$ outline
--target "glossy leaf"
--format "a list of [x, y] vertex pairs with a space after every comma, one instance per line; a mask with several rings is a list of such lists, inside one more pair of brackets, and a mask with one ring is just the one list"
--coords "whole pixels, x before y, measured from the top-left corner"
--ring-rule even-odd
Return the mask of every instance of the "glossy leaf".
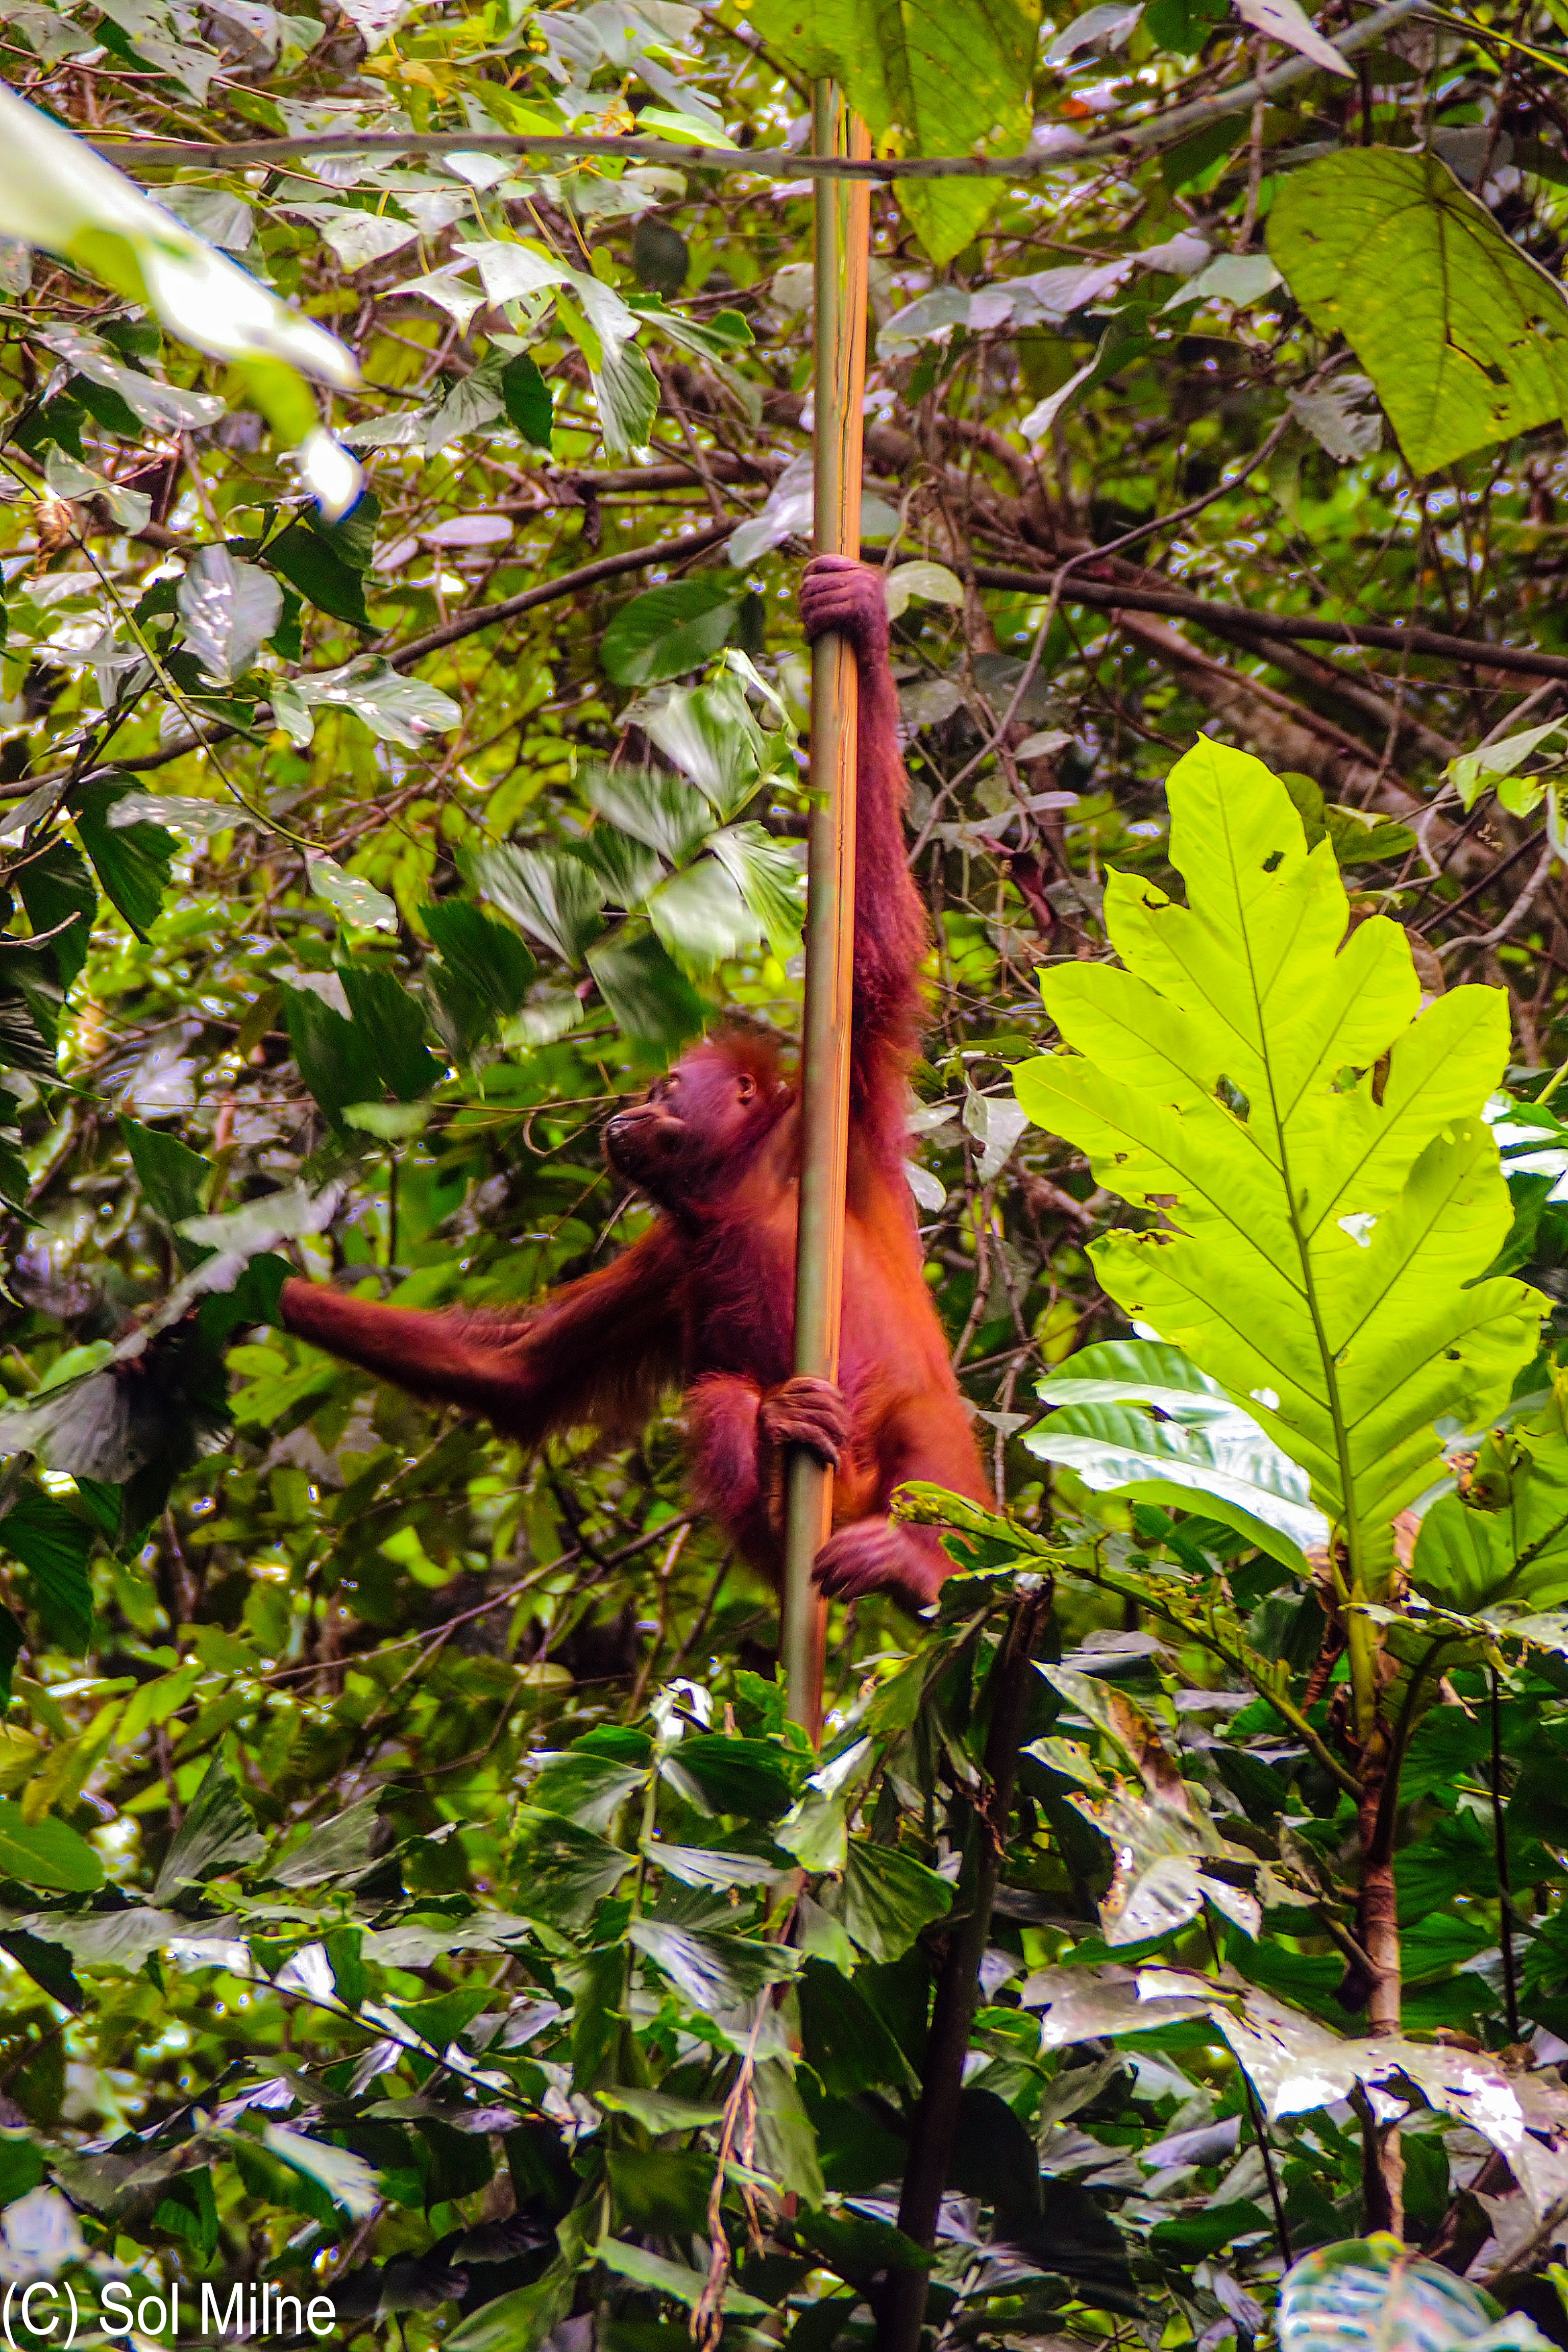
[[1305, 1577], [1305, 1550], [1327, 1542], [1329, 1523], [1310, 1501], [1307, 1476], [1224, 1391], [1172, 1347], [1142, 1340], [1109, 1342], [1078, 1352], [1065, 1370], [1042, 1379], [1036, 1392], [1053, 1411], [1020, 1441], [1036, 1457], [1069, 1465], [1091, 1488], [1216, 1517]]

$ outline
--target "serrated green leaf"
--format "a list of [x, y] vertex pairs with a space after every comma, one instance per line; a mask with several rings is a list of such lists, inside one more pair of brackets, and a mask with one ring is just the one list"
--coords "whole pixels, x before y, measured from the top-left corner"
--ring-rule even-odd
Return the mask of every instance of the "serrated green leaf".
[[89, 1565], [95, 1541], [93, 1528], [68, 1507], [34, 1486], [23, 1486], [0, 1521], [0, 1548], [22, 1563], [34, 1578], [38, 1605], [50, 1639], [71, 1653], [80, 1654], [90, 1646], [93, 1625], [93, 1597]]
[[770, 1986], [789, 1979], [799, 1964], [799, 1955], [792, 1948], [735, 1935], [695, 1932], [661, 1920], [644, 1917], [632, 1920], [626, 1931], [629, 1940], [658, 1967], [694, 2006], [707, 2015], [731, 2015]]
[[248, 1808], [235, 1780], [219, 1761], [211, 1763], [164, 1857], [153, 1888], [153, 1900], [163, 1902], [184, 1887], [240, 1868], [263, 1856], [267, 1842], [258, 1834]]
[[713, 824], [712, 809], [702, 793], [661, 769], [611, 769], [596, 767], [586, 772], [583, 783], [591, 804], [604, 822], [644, 844], [679, 866], [702, 845]]
[[588, 951], [587, 962], [601, 992], [621, 1027], [630, 1036], [671, 1052], [701, 1029], [704, 1016], [703, 1003], [652, 932], [623, 928], [609, 940]]
[[710, 837], [706, 846], [728, 869], [780, 960], [788, 960], [799, 948], [805, 916], [801, 866], [790, 844], [773, 838], [760, 823], [750, 821], [727, 827]]

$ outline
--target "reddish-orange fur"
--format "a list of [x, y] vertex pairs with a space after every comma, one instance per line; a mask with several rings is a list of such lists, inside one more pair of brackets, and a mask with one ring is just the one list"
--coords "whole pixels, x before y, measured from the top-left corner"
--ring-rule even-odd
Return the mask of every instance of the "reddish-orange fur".
[[285, 1284], [281, 1313], [289, 1330], [419, 1396], [482, 1412], [502, 1433], [531, 1444], [574, 1425], [633, 1433], [677, 1382], [684, 1389], [694, 1496], [759, 1569], [779, 1577], [784, 1453], [801, 1443], [835, 1463], [835, 1532], [816, 1562], [821, 1586], [846, 1598], [882, 1588], [918, 1606], [932, 1597], [950, 1567], [933, 1534], [887, 1518], [891, 1493], [904, 1480], [930, 1480], [981, 1500], [987, 1494], [973, 1436], [927, 1285], [902, 1160], [908, 1074], [921, 1024], [917, 971], [928, 940], [923, 910], [908, 874], [900, 824], [906, 792], [879, 576], [831, 557], [810, 567], [801, 593], [807, 635], [839, 629], [856, 646], [859, 688], [857, 878], [851, 1130], [839, 1386], [792, 1377], [794, 1267], [800, 1142], [798, 1102], [768, 1041], [725, 1033], [700, 1046], [605, 1131], [611, 1162], [647, 1191], [661, 1212], [647, 1233], [610, 1266], [558, 1290], [539, 1309], [512, 1324], [386, 1307], [298, 1280]]

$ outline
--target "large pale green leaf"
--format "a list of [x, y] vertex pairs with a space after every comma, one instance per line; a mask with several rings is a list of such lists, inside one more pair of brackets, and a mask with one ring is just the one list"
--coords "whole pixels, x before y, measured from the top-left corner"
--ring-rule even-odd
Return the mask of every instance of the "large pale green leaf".
[[1373, 148], [1343, 150], [1283, 177], [1268, 222], [1268, 250], [1311, 322], [1325, 333], [1342, 333], [1371, 377], [1412, 467], [1422, 474], [1568, 411], [1568, 308], [1560, 287], [1510, 238], [1435, 155]]
[[[1019, 152], [1027, 142], [1031, 123], [1030, 94], [1040, 10], [1031, 0], [954, 0], [939, 9], [907, 0], [751, 0], [746, 12], [763, 37], [804, 77], [838, 79], [851, 106], [878, 137], [896, 131], [903, 152], [930, 155]], [[954, 180], [942, 183], [900, 183], [899, 202], [934, 260], [944, 263], [972, 239], [995, 205], [1001, 184]]]
[[647, 909], [652, 926], [677, 963], [690, 974], [700, 976], [711, 971], [719, 963], [757, 946], [760, 926], [727, 866], [709, 857], [666, 880], [647, 899]]
[[479, 891], [570, 963], [579, 964], [585, 948], [602, 928], [599, 912], [605, 898], [604, 886], [586, 865], [555, 849], [531, 849], [508, 845], [478, 853], [473, 861], [473, 877]]
[[707, 845], [729, 870], [779, 957], [785, 960], [798, 949], [805, 913], [801, 894], [802, 870], [790, 845], [773, 837], [760, 823], [749, 821], [729, 827], [711, 836]]
[[587, 795], [596, 813], [609, 824], [679, 865], [692, 855], [712, 825], [712, 812], [701, 792], [663, 770], [595, 768], [584, 777]]
[[1424, 2260], [1391, 2234], [1321, 2247], [1300, 2260], [1283, 2281], [1277, 2321], [1279, 2352], [1452, 2352], [1463, 2346], [1474, 2352], [1532, 2352], [1549, 2340], [1521, 2313], [1503, 2318], [1489, 2295], [1436, 2263]]
[[1391, 1565], [1393, 1517], [1442, 1475], [1437, 1417], [1484, 1425], [1535, 1342], [1537, 1297], [1512, 1280], [1483, 1280], [1511, 1220], [1495, 1142], [1480, 1114], [1508, 1057], [1508, 1007], [1500, 991], [1460, 987], [1417, 1014], [1420, 992], [1404, 933], [1375, 916], [1346, 937], [1348, 904], [1330, 842], [1310, 852], [1287, 791], [1256, 759], [1205, 740], [1170, 775], [1171, 859], [1188, 887], [1184, 908], [1140, 877], [1110, 876], [1105, 918], [1124, 970], [1075, 962], [1047, 973], [1041, 989], [1068, 1047], [1022, 1066], [1016, 1090], [1030, 1117], [1085, 1150], [1100, 1181], [1150, 1217], [1147, 1229], [1112, 1232], [1092, 1252], [1101, 1281], [1128, 1314], [1183, 1349], [1310, 1475], [1312, 1499], [1348, 1537], [1354, 1571], [1374, 1591]]
[[738, 677], [731, 671], [697, 688], [674, 689], [641, 720], [649, 737], [667, 758], [691, 778], [723, 820], [734, 816], [755, 793], [772, 760], [773, 747], [751, 710]]
[[1039, 1381], [1037, 1393], [1053, 1411], [1021, 1441], [1036, 1457], [1068, 1465], [1089, 1487], [1217, 1517], [1303, 1576], [1309, 1571], [1304, 1550], [1327, 1542], [1328, 1523], [1311, 1503], [1307, 1475], [1211, 1381], [1173, 1347], [1138, 1339], [1106, 1343], [1078, 1352], [1064, 1370]]

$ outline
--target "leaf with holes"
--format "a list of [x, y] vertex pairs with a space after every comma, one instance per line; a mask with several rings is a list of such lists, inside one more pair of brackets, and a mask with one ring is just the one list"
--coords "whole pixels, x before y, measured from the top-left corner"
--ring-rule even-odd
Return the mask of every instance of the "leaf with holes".
[[1534, 1348], [1542, 1305], [1521, 1283], [1487, 1277], [1512, 1214], [1494, 1139], [1480, 1113], [1509, 1057], [1508, 1003], [1500, 991], [1461, 986], [1419, 1011], [1421, 992], [1405, 935], [1380, 916], [1348, 932], [1345, 890], [1328, 839], [1310, 852], [1288, 792], [1256, 759], [1205, 740], [1170, 774], [1171, 860], [1187, 884], [1185, 908], [1141, 877], [1113, 872], [1106, 887], [1105, 919], [1123, 968], [1073, 963], [1046, 974], [1041, 990], [1064, 1045], [1016, 1072], [1018, 1097], [1034, 1120], [1086, 1151], [1098, 1178], [1152, 1221], [1106, 1236], [1091, 1251], [1100, 1280], [1127, 1314], [1179, 1348], [1310, 1476], [1311, 1500], [1344, 1536], [1352, 1580], [1375, 1599], [1394, 1569], [1393, 1517], [1444, 1472], [1436, 1419], [1483, 1423]]
[[1370, 378], [1413, 468], [1421, 475], [1568, 411], [1568, 303], [1560, 286], [1512, 240], [1434, 154], [1372, 148], [1343, 150], [1283, 176], [1268, 220], [1268, 250], [1311, 322], [1325, 335], [1342, 333]]

